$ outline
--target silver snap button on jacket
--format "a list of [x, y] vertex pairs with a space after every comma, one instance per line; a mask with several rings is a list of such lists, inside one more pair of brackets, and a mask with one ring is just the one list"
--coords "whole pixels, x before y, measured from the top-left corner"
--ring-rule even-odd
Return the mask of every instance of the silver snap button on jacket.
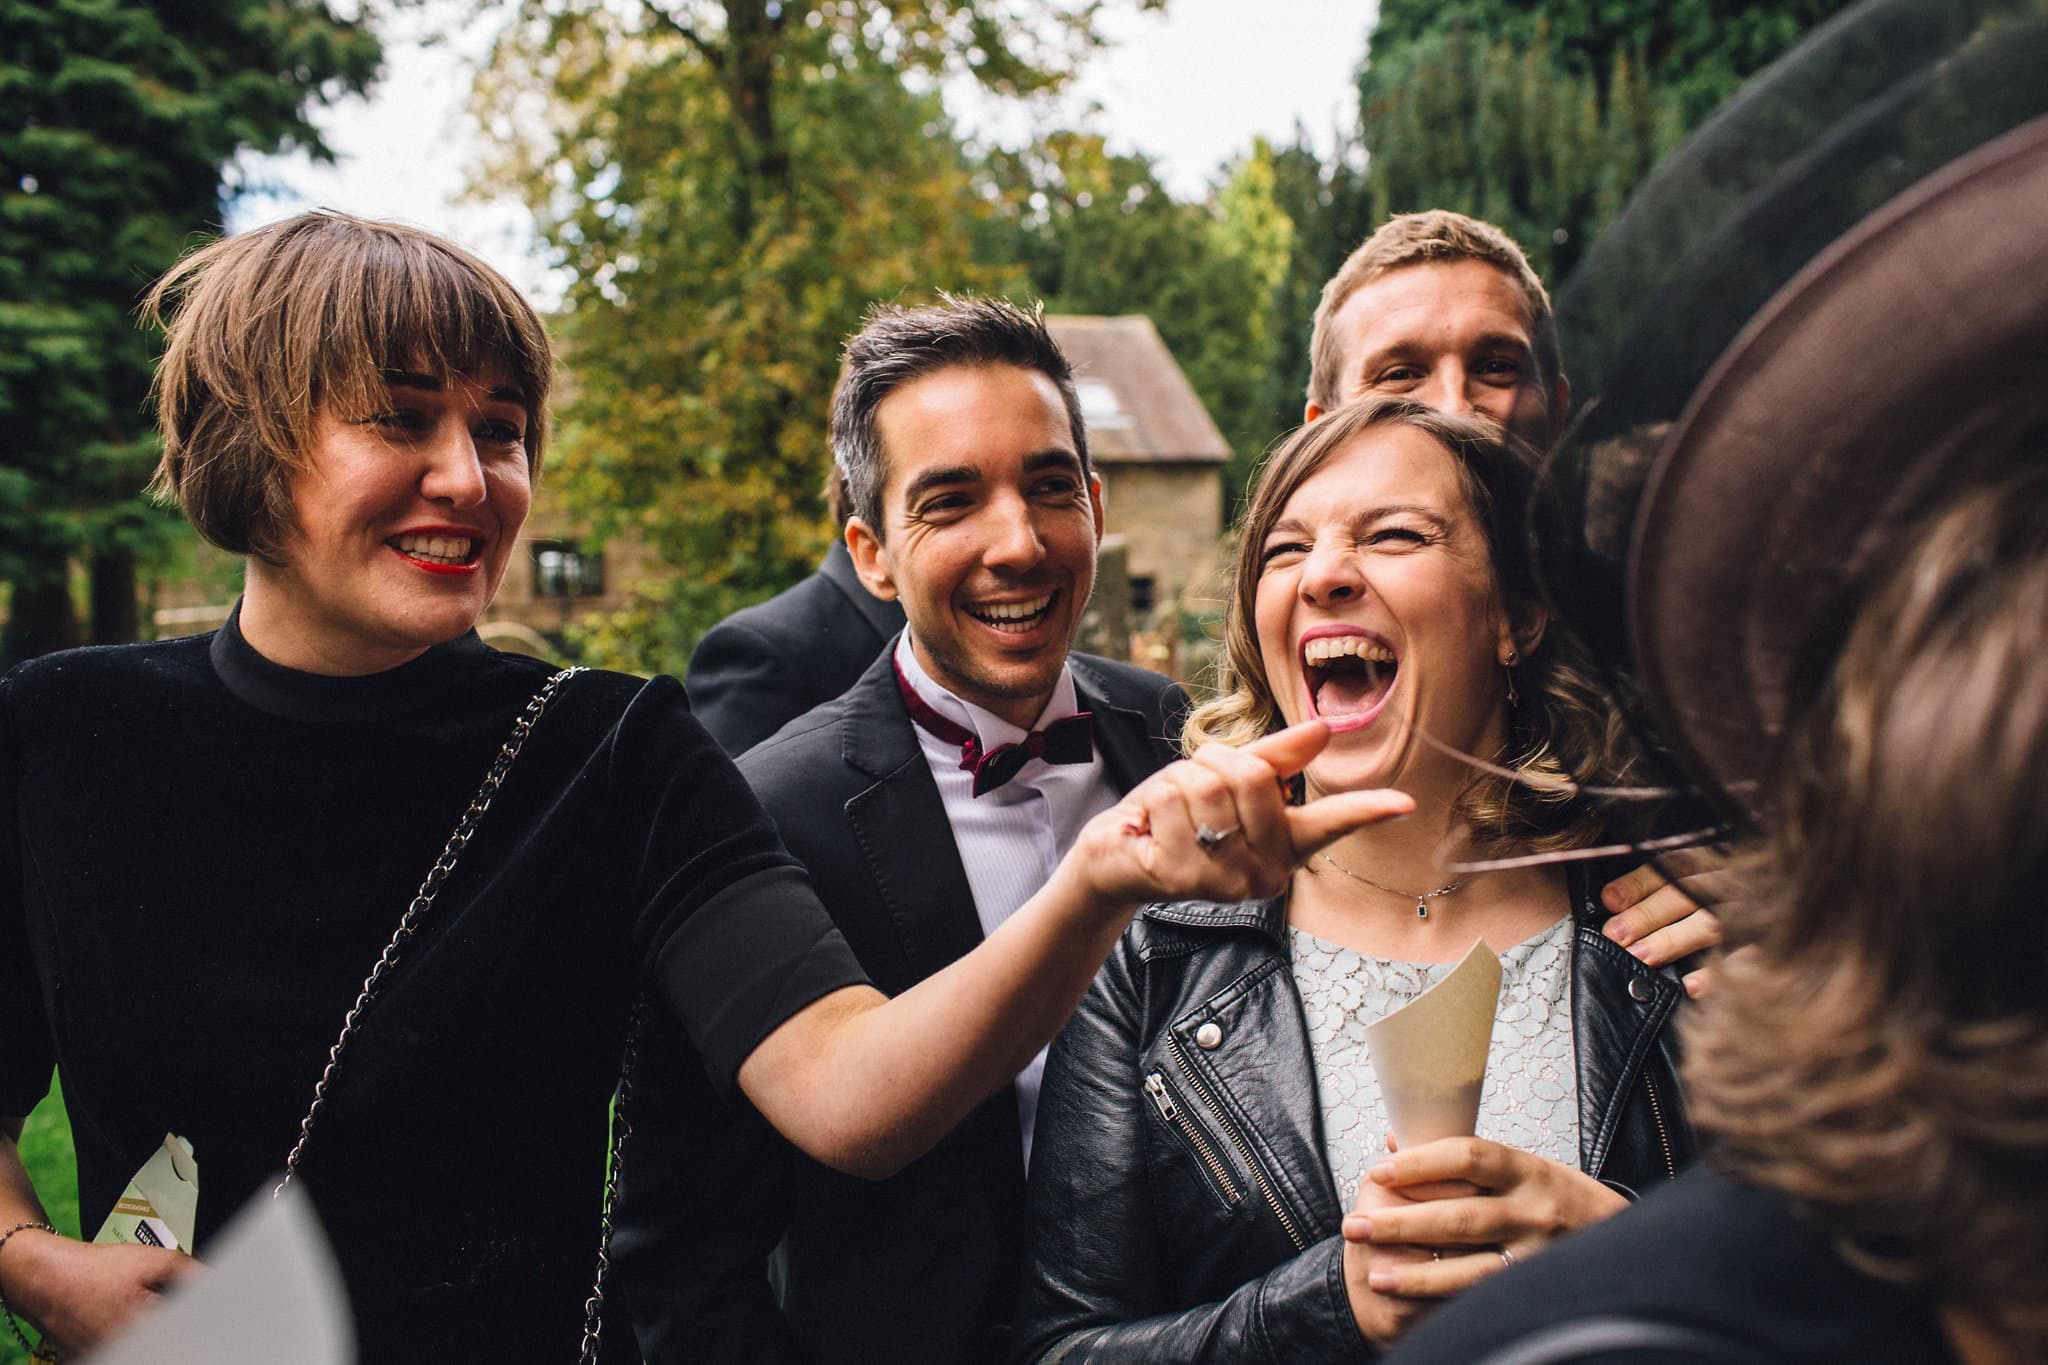
[[1631, 979], [1628, 986], [1628, 992], [1631, 998], [1638, 1003], [1650, 1003], [1655, 993], [1654, 988], [1648, 979], [1640, 975]]
[[1222, 1044], [1223, 1032], [1219, 1025], [1212, 1021], [1202, 1024], [1195, 1032], [1195, 1042], [1205, 1050], [1213, 1050]]

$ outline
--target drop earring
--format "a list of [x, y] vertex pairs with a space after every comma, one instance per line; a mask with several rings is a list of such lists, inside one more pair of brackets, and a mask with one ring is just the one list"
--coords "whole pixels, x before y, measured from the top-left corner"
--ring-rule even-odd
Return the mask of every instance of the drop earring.
[[1506, 700], [1512, 709], [1519, 701], [1514, 669], [1520, 660], [1519, 652], [1512, 647], [1503, 662], [1503, 666], [1506, 676]]

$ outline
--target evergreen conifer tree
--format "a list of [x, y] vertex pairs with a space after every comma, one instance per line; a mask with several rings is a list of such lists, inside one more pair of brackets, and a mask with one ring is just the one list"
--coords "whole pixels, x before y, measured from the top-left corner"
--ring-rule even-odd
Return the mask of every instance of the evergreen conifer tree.
[[325, 4], [278, 0], [189, 0], [172, 6], [139, 0], [0, 0], [0, 575], [11, 587], [4, 655], [10, 659], [78, 643], [85, 634], [73, 605], [73, 570], [82, 564], [90, 580], [90, 638], [106, 642], [137, 638], [136, 564], [162, 551], [172, 533], [170, 519], [140, 494], [157, 453], [147, 406], [154, 340], [137, 328], [133, 309], [148, 283], [221, 219], [223, 167], [241, 150], [324, 149], [305, 115], [308, 103], [363, 89], [378, 65], [378, 42], [361, 19], [342, 19]]

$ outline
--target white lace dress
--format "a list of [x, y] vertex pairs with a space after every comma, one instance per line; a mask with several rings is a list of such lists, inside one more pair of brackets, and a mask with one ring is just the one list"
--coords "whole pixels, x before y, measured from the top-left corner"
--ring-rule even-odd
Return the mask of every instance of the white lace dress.
[[[1412, 963], [1365, 956], [1297, 929], [1290, 929], [1293, 974], [1300, 991], [1308, 1024], [1329, 1165], [1347, 1208], [1365, 1171], [1385, 1154], [1386, 1110], [1366, 1041], [1365, 1028], [1416, 998], [1455, 969], [1456, 963]], [[1501, 953], [1503, 980], [1477, 1125], [1477, 1135], [1578, 1168], [1581, 1142], [1570, 999], [1573, 920], [1567, 915], [1545, 931]]]

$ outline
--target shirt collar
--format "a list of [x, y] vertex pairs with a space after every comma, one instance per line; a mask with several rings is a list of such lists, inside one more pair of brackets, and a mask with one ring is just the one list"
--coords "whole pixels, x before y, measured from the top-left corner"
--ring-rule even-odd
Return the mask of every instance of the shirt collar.
[[[1001, 745], [1019, 742], [1028, 733], [979, 706], [965, 701], [935, 682], [921, 665], [912, 644], [910, 630], [906, 626], [896, 646], [897, 662], [918, 696], [945, 717], [972, 730], [985, 753]], [[1053, 692], [1031, 727], [1038, 730], [1081, 711], [1070, 667], [1063, 661]]]

